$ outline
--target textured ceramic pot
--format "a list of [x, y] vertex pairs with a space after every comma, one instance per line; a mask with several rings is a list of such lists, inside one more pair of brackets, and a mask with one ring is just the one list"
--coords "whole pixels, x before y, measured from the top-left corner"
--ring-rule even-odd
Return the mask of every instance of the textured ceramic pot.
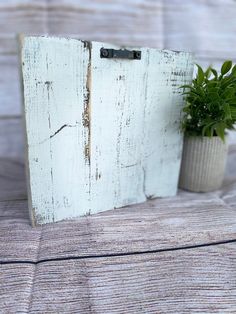
[[195, 192], [205, 192], [217, 190], [221, 187], [224, 176], [225, 167], [228, 149], [227, 138], [225, 143], [217, 136], [211, 138], [207, 137], [198, 137], [185, 137], [183, 151], [181, 169], [180, 174], [179, 187], [183, 189], [189, 190]]

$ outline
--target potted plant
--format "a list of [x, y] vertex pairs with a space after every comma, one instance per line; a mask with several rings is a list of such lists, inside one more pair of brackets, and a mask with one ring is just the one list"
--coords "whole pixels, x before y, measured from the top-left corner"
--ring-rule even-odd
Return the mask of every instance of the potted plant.
[[236, 121], [236, 65], [232, 66], [232, 61], [225, 61], [221, 68], [219, 75], [216, 70], [210, 67], [204, 72], [202, 68], [197, 64], [198, 70], [196, 77], [192, 82], [192, 85], [188, 85], [182, 86], [184, 94], [186, 98], [186, 103], [183, 109], [183, 119], [182, 126], [185, 133], [182, 161], [179, 184], [180, 188], [196, 192], [203, 192], [212, 191], [220, 188], [223, 180], [227, 153], [227, 136], [226, 131], [233, 129]]

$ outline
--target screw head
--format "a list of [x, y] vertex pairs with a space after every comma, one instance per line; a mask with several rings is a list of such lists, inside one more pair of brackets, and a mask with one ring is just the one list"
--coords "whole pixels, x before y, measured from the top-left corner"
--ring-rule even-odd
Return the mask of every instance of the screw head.
[[135, 58], [140, 59], [141, 58], [141, 54], [140, 51], [136, 51], [135, 54]]
[[109, 53], [107, 49], [102, 49], [101, 51], [101, 55], [104, 57], [108, 57]]

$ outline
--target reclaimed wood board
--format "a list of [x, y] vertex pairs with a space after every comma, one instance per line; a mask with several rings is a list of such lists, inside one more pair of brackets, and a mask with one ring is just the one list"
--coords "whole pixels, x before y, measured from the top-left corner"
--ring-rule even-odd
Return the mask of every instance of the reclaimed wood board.
[[179, 170], [182, 148], [182, 135], [180, 131], [181, 110], [183, 103], [180, 86], [189, 82], [192, 77], [192, 58], [191, 54], [181, 52], [161, 51], [145, 48], [141, 48], [142, 60], [101, 59], [99, 51], [103, 47], [118, 49], [119, 47], [101, 43], [59, 38], [35, 37], [26, 37], [22, 43], [22, 60], [24, 95], [24, 107], [27, 136], [30, 209], [34, 223], [39, 224], [61, 220], [141, 202], [153, 197], [175, 195], [177, 188]]

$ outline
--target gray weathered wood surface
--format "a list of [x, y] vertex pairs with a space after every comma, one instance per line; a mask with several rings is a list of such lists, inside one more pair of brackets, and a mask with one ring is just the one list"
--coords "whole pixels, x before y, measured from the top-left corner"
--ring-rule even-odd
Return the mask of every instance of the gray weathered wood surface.
[[138, 254], [130, 256], [92, 258], [86, 259], [76, 259], [57, 261], [46, 261], [37, 265], [27, 264], [10, 264], [1, 266], [1, 292], [0, 301], [2, 313], [13, 313], [17, 312], [26, 313], [77, 313], [85, 314], [104, 313], [108, 314], [117, 313], [174, 313], [236, 313], [236, 284], [235, 279], [236, 247], [235, 243], [200, 248], [144, 254]]
[[176, 197], [149, 201], [140, 205], [131, 206], [69, 221], [45, 225], [43, 227], [31, 228], [28, 214], [23, 163], [2, 159], [0, 163], [0, 185], [5, 187], [0, 196], [0, 292], [1, 312], [6, 313], [22, 312], [27, 313], [128, 313], [192, 313], [235, 313], [236, 309], [236, 172], [235, 162], [236, 154], [236, 145], [230, 147], [226, 176], [222, 189], [213, 193], [197, 194], [180, 191]]

